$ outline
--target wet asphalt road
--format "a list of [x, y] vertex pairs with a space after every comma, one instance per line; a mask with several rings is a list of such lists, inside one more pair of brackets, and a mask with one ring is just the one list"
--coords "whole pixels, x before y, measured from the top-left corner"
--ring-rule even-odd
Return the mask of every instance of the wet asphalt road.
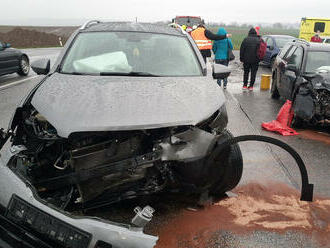
[[[278, 138], [291, 145], [299, 152], [306, 164], [310, 178], [310, 182], [315, 185], [315, 193], [330, 198], [330, 150], [329, 141], [330, 137], [328, 133], [319, 133], [315, 131], [310, 132], [307, 139], [305, 135], [290, 137], [284, 137], [263, 131], [260, 124], [264, 121], [270, 121], [276, 118], [277, 113], [284, 101], [271, 99], [268, 91], [259, 91], [261, 73], [270, 74], [269, 68], [260, 67], [254, 92], [242, 92], [241, 87], [242, 75], [239, 62], [235, 61], [232, 65], [234, 70], [229, 79], [228, 89], [225, 93], [227, 98], [227, 107], [229, 115], [229, 123], [228, 127], [235, 136], [246, 134], [262, 134]], [[266, 185], [271, 181], [283, 183], [299, 189], [300, 185], [300, 176], [298, 168], [293, 160], [282, 150], [272, 146], [254, 142], [247, 142], [240, 145], [243, 153], [244, 165], [244, 171], [240, 186], [253, 182]], [[213, 244], [206, 247], [321, 247], [308, 236], [301, 232], [294, 229], [280, 233], [269, 230], [256, 230], [248, 234], [240, 235], [233, 233], [231, 229], [225, 231], [220, 227], [212, 234]], [[28, 77], [24, 78], [20, 77], [15, 74], [0, 77], [0, 127], [6, 127], [16, 106], [34, 85], [40, 80], [41, 76], [37, 76], [31, 71]], [[25, 50], [32, 61], [42, 57], [49, 57], [53, 62], [60, 50], [55, 48], [47, 49], [29, 49]], [[201, 246], [187, 246], [177, 247], [201, 247]]]

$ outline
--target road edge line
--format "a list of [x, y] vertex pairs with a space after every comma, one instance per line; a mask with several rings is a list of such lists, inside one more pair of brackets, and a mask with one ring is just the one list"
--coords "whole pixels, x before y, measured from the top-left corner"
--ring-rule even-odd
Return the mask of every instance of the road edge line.
[[37, 77], [38, 77], [38, 75], [34, 75], [36, 76], [29, 77], [21, 80], [6, 84], [7, 85], [0, 86], [0, 91], [13, 87], [22, 83], [28, 80], [33, 79]]

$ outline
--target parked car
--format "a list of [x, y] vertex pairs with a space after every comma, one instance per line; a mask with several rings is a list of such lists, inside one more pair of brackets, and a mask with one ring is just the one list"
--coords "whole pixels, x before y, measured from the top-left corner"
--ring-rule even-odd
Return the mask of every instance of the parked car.
[[[37, 74], [46, 74], [17, 109], [7, 132], [0, 133], [0, 148], [5, 144], [1, 151], [0, 162], [0, 205], [5, 210], [5, 219], [36, 233], [40, 239], [53, 241], [57, 246], [70, 247], [154, 247], [157, 237], [144, 234], [141, 230], [143, 226], [133, 221], [133, 228], [128, 223], [118, 224], [91, 216], [85, 216], [86, 210], [100, 208], [116, 202], [166, 191], [186, 194], [219, 196], [235, 187], [241, 179], [243, 162], [239, 146], [235, 144], [221, 151], [216, 147], [233, 136], [225, 129], [228, 121], [223, 91], [207, 74], [206, 66], [196, 44], [188, 34], [178, 29], [158, 25], [135, 23], [102, 23], [94, 20], [84, 25], [71, 36], [51, 70], [49, 60], [43, 59], [31, 64]], [[212, 73], [214, 78], [224, 78], [230, 74], [228, 67], [214, 64]]]
[[279, 53], [286, 43], [290, 42], [296, 39], [295, 37], [286, 35], [266, 35], [262, 36], [263, 40], [267, 43], [267, 48], [266, 53], [262, 61], [264, 64], [269, 66], [272, 68], [274, 62], [276, 57]]
[[274, 98], [282, 97], [293, 101], [294, 117], [294, 126], [300, 126], [304, 124], [321, 125], [330, 125], [330, 46], [320, 43], [310, 43], [303, 40], [296, 40], [285, 45], [281, 52], [277, 57], [272, 72], [272, 79], [271, 96]]
[[13, 73], [17, 73], [22, 76], [24, 76], [28, 75], [30, 69], [29, 60], [28, 56], [17, 49], [11, 48], [11, 45], [8, 43], [4, 43], [0, 41], [0, 76], [3, 75]]

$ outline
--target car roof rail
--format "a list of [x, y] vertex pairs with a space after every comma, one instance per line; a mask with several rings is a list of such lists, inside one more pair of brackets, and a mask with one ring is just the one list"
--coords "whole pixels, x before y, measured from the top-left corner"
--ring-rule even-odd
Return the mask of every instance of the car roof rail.
[[310, 43], [307, 41], [306, 40], [297, 38], [298, 39], [293, 40], [293, 42], [299, 42], [304, 43], [308, 46], [310, 46]]
[[80, 27], [81, 30], [85, 29], [89, 27], [93, 24], [97, 24], [102, 22], [98, 20], [91, 20], [86, 22]]

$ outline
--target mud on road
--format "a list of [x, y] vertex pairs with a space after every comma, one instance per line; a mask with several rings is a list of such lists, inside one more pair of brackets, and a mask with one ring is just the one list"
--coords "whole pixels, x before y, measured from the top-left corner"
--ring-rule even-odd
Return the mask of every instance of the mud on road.
[[[180, 213], [175, 216], [170, 216], [168, 221], [154, 229], [149, 230], [152, 234], [159, 235], [160, 239], [157, 244], [156, 248], [175, 247], [181, 248], [196, 247], [249, 247], [248, 243], [240, 243], [241, 238], [237, 238], [251, 235], [257, 232], [265, 232], [276, 233], [283, 236], [287, 233], [296, 233], [292, 236], [299, 236], [304, 237], [310, 242], [311, 240], [321, 247], [330, 247], [330, 199], [327, 199], [315, 197], [314, 202], [304, 202], [299, 200], [299, 192], [285, 184], [271, 183], [265, 186], [257, 183], [250, 183], [233, 190], [238, 196], [224, 199], [217, 202], [213, 205], [197, 211], [183, 210], [179, 210]], [[310, 247], [308, 243], [295, 246], [296, 247]], [[266, 242], [262, 247], [268, 247]], [[167, 215], [162, 217], [166, 219]]]

